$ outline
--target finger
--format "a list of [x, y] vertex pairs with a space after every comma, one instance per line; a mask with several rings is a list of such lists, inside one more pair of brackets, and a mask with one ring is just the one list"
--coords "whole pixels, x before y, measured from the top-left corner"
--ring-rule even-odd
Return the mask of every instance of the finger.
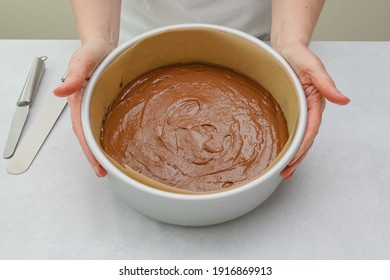
[[86, 84], [90, 76], [94, 70], [98, 62], [94, 62], [93, 59], [90, 59], [88, 53], [81, 49], [73, 54], [68, 66], [67, 74], [64, 82], [54, 90], [54, 94], [58, 96], [67, 96], [72, 94]]
[[311, 79], [314, 85], [325, 98], [329, 101], [340, 105], [344, 105], [350, 103], [350, 99], [341, 93], [337, 88], [334, 82], [327, 72], [322, 62], [318, 61], [316, 68], [314, 68], [311, 74]]
[[322, 120], [322, 114], [325, 107], [325, 101], [323, 97], [314, 89], [309, 89], [309, 88], [305, 90], [308, 91], [313, 90], [307, 97], [307, 104], [308, 108], [307, 113], [308, 113], [307, 117], [307, 121], [305, 133], [301, 144], [297, 152], [292, 159], [288, 165], [290, 166], [294, 164], [297, 160], [301, 158], [303, 154], [307, 152], [312, 145], [319, 131]]
[[284, 179], [288, 180], [292, 179], [294, 173], [299, 166], [303, 161], [307, 155], [309, 151], [310, 150], [308, 149], [292, 164], [287, 166], [282, 170], [280, 174]]
[[71, 73], [67, 74], [66, 78], [63, 84], [54, 89], [54, 94], [58, 96], [63, 97], [68, 96], [74, 93], [84, 87], [85, 89], [85, 85], [88, 79], [87, 77], [84, 78], [83, 76], [73, 72], [74, 73]]
[[81, 104], [82, 92], [75, 92], [77, 93], [68, 97], [68, 102], [71, 109], [72, 126], [75, 134], [89, 163], [94, 170], [97, 176], [104, 177], [107, 173], [94, 156], [89, 147], [87, 143], [82, 129], [81, 120]]

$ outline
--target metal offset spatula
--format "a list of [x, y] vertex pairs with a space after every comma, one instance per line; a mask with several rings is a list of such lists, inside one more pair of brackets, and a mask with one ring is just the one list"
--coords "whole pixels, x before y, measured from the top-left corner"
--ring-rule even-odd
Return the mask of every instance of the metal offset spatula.
[[63, 97], [57, 97], [51, 92], [46, 95], [46, 96], [29, 129], [21, 141], [14, 155], [7, 166], [7, 173], [15, 175], [20, 174], [26, 171], [30, 166], [60, 116], [67, 103], [67, 99]]
[[42, 77], [45, 70], [45, 66], [44, 62], [48, 57], [44, 56], [42, 57], [36, 57], [34, 60], [27, 78], [21, 93], [17, 102], [17, 107], [15, 112], [13, 118], [5, 147], [3, 154], [3, 158], [9, 158], [13, 156], [16, 147], [28, 116], [30, 107], [32, 104]]

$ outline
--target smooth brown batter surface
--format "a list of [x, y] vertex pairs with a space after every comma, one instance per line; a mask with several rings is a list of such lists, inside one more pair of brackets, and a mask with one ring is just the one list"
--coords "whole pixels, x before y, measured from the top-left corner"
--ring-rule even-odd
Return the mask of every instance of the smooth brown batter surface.
[[218, 190], [243, 183], [259, 175], [276, 157], [286, 143], [288, 136], [287, 125], [281, 109], [271, 95], [257, 83], [241, 74], [225, 68], [202, 64], [186, 64], [159, 68], [142, 75], [127, 86], [114, 101], [108, 110], [102, 125], [101, 138], [101, 145], [108, 154], [122, 165], [126, 165], [142, 174], [167, 185], [193, 191], [205, 191]]

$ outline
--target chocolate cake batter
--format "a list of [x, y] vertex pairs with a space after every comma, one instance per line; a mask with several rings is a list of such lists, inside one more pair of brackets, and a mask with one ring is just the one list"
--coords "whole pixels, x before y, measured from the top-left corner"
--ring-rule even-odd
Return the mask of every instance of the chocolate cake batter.
[[157, 181], [173, 187], [196, 191], [206, 191], [219, 190], [243, 183], [259, 175], [276, 157], [286, 143], [288, 136], [286, 121], [280, 107], [269, 93], [256, 82], [241, 74], [225, 68], [203, 64], [185, 64], [165, 67], [153, 70], [137, 78], [126, 87], [114, 101], [108, 110], [102, 125], [101, 136], [101, 144], [104, 150], [120, 164], [129, 166], [136, 171]]

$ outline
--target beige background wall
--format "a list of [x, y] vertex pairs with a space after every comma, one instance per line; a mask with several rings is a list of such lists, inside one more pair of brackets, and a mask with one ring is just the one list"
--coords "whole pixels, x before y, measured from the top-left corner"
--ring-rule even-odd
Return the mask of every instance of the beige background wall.
[[[70, 5], [68, 0], [0, 0], [0, 39], [66, 39], [77, 38], [77, 32]], [[312, 40], [390, 40], [390, 0], [327, 0]]]

